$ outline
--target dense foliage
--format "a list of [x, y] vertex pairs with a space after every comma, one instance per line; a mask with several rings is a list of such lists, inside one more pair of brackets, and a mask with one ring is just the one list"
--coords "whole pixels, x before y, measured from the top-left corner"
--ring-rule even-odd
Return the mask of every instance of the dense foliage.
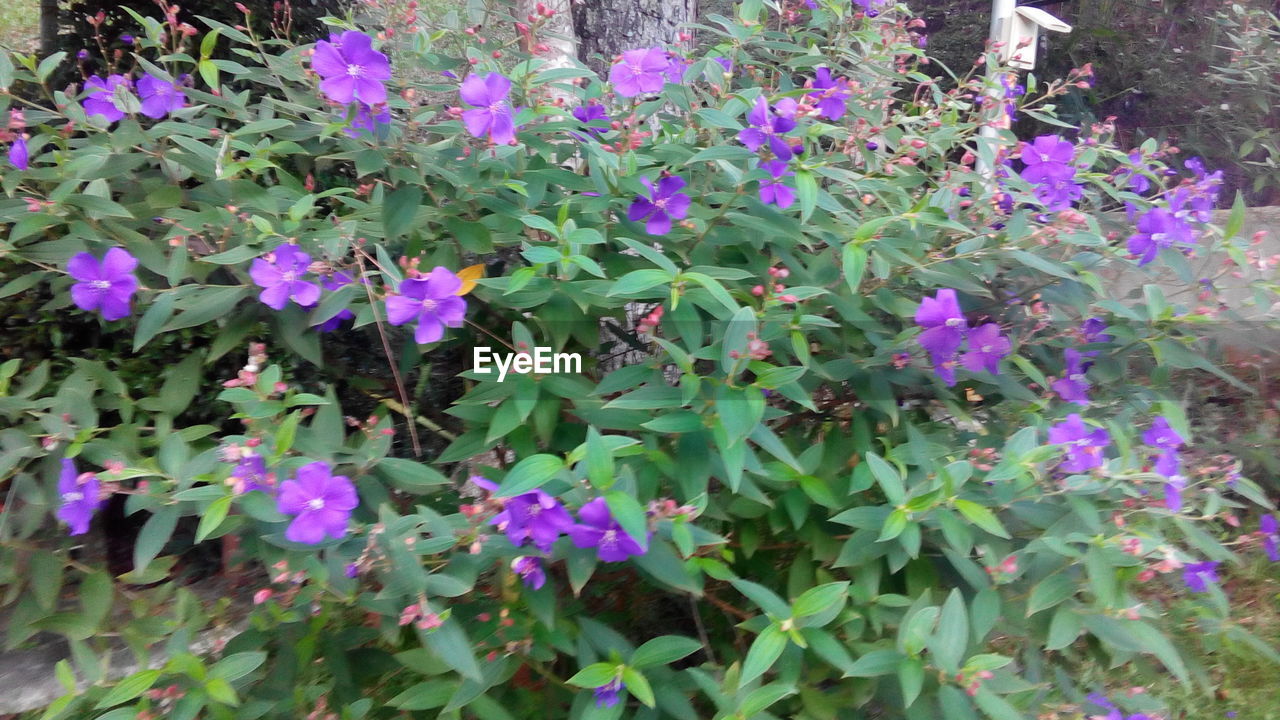
[[[1105, 124], [1077, 130], [1054, 120], [1055, 100], [1091, 80], [1087, 67], [1051, 83], [1001, 72], [940, 82], [925, 73], [919, 25], [901, 5], [785, 2], [779, 13], [751, 0], [699, 30], [706, 46], [695, 54], [641, 47], [619, 56], [606, 77], [482, 46], [476, 30], [454, 15], [431, 22], [398, 5], [381, 39], [337, 20], [328, 39], [301, 46], [211, 20], [194, 36], [174, 17], [143, 21], [131, 51], [68, 91], [44, 83], [58, 59], [0, 58], [0, 85], [10, 89], [0, 297], [47, 297], [35, 312], [48, 328], [93, 317], [105, 355], [17, 356], [0, 365], [0, 579], [12, 648], [45, 631], [68, 638], [73, 660], [58, 667], [69, 692], [46, 717], [459, 717], [800, 717], [1021, 718], [1054, 712], [1152, 718], [1160, 698], [1079, 684], [1073, 671], [1086, 661], [1163, 668], [1184, 682], [1205, 681], [1179, 650], [1188, 632], [1280, 657], [1234, 620], [1218, 574], [1248, 553], [1276, 555], [1276, 523], [1237, 531], [1243, 507], [1269, 503], [1232, 459], [1198, 453], [1172, 378], [1186, 370], [1238, 382], [1197, 353], [1194, 330], [1233, 312], [1214, 303], [1211, 281], [1191, 306], [1148, 284], [1139, 298], [1111, 295], [1105, 273], [1172, 267], [1189, 287], [1201, 281], [1189, 259], [1212, 250], [1249, 264], [1239, 205], [1226, 229], [1208, 225], [1221, 175], [1154, 142], [1117, 148]], [[109, 572], [97, 549], [110, 508], [140, 522], [129, 568]], [[356, 410], [347, 353], [382, 350], [389, 393]], [[193, 549], [221, 542], [221, 602], [176, 581]], [[115, 681], [97, 660], [120, 640], [139, 655], [165, 651], [157, 666]], [[458, 364], [462, 385], [441, 407], [423, 401], [438, 365]], [[581, 356], [581, 368], [521, 372], [537, 348]], [[1020, 145], [1006, 128], [1022, 112], [1062, 131]], [[475, 347], [524, 354], [504, 376], [471, 364]], [[129, 360], [161, 343], [168, 349], [143, 383]], [[1195, 609], [1175, 633], [1163, 619], [1168, 597]], [[631, 365], [604, 362], [618, 343], [642, 351]], [[1126, 208], [1130, 228], [1111, 231], [1099, 211]], [[438, 455], [419, 456], [425, 433], [445, 440]], [[519, 21], [536, 40], [545, 9]], [[396, 73], [388, 56], [416, 68], [414, 81]], [[213, 652], [188, 651], [205, 630]]]

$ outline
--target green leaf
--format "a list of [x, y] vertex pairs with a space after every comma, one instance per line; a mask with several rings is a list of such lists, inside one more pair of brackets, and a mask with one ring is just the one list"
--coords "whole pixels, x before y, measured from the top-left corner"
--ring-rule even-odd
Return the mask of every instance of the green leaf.
[[411, 185], [396, 189], [388, 194], [384, 200], [382, 217], [384, 228], [385, 238], [389, 241], [394, 240], [412, 229], [418, 209], [422, 205], [423, 191], [419, 186]]
[[587, 688], [601, 687], [610, 683], [619, 675], [619, 666], [615, 663], [598, 662], [587, 666], [566, 681], [569, 684]]
[[868, 464], [874, 477], [891, 504], [898, 505], [903, 503], [906, 495], [904, 482], [898, 470], [875, 452], [867, 452], [864, 459]]
[[622, 682], [629, 692], [644, 705], [650, 708], [654, 708], [656, 703], [653, 691], [648, 681], [643, 674], [631, 667], [625, 667], [622, 672]]
[[1077, 582], [1071, 578], [1064, 572], [1059, 572], [1045, 578], [1035, 585], [1031, 593], [1027, 606], [1026, 613], [1028, 617], [1040, 611], [1056, 606], [1074, 595], [1077, 589]]
[[895, 509], [887, 517], [876, 542], [885, 542], [893, 539], [899, 536], [906, 528], [909, 522], [907, 510], [899, 509]]
[[624, 492], [616, 490], [609, 490], [604, 496], [611, 515], [628, 535], [643, 548], [648, 548], [648, 524], [646, 510], [635, 498]]
[[688, 637], [668, 635], [651, 639], [635, 650], [628, 664], [632, 667], [642, 668], [652, 665], [663, 665], [676, 661], [702, 649], [702, 644]]
[[921, 659], [908, 657], [903, 659], [898, 667], [897, 672], [903, 695], [904, 706], [909, 708], [919, 696], [923, 686], [925, 671], [924, 663]]
[[771, 668], [781, 655], [788, 641], [786, 633], [782, 631], [777, 623], [772, 623], [764, 629], [751, 645], [744, 662], [738, 685], [741, 688], [762, 675]]
[[935, 664], [945, 672], [953, 673], [958, 670], [967, 650], [969, 635], [968, 615], [963, 598], [958, 589], [953, 589], [943, 605], [937, 628], [929, 640], [927, 645]]
[[905, 657], [902, 653], [892, 650], [876, 650], [867, 653], [856, 659], [854, 663], [845, 674], [846, 677], [876, 677], [896, 673], [901, 662]]
[[650, 268], [632, 271], [620, 278], [609, 291], [606, 296], [629, 295], [639, 293], [660, 285], [668, 284], [674, 279], [673, 275], [663, 270]]
[[155, 511], [148, 519], [139, 533], [134, 550], [134, 573], [141, 574], [168, 542], [176, 527], [179, 515], [179, 509], [175, 506], [165, 506]]
[[738, 709], [738, 716], [747, 718], [752, 717], [776, 703], [782, 699], [796, 693], [794, 686], [782, 683], [771, 683], [755, 689], [743, 699]]
[[161, 671], [152, 669], [140, 672], [125, 678], [111, 689], [93, 708], [102, 709], [114, 706], [135, 699], [154, 686], [155, 682], [161, 677]]
[[808, 589], [797, 598], [792, 606], [792, 617], [799, 618], [814, 615], [825, 612], [837, 603], [843, 603], [847, 597], [850, 583], [846, 581], [839, 581], [821, 585]]
[[419, 631], [427, 646], [448, 665], [465, 677], [477, 681], [482, 681], [482, 674], [473, 652], [473, 644], [456, 618], [451, 617], [439, 627], [428, 633]]
[[221, 678], [229, 682], [235, 681], [251, 673], [263, 664], [267, 658], [267, 653], [259, 651], [250, 651], [237, 653], [223, 658], [213, 665], [210, 671], [211, 676]]
[[393, 486], [405, 491], [419, 494], [429, 492], [439, 486], [449, 484], [449, 479], [435, 469], [424, 463], [398, 458], [385, 458], [380, 460], [374, 470], [375, 474]]
[[176, 296], [173, 292], [160, 293], [149, 306], [138, 322], [133, 339], [133, 352], [137, 352], [159, 333], [161, 329], [173, 314], [173, 308]]
[[535, 454], [520, 461], [510, 470], [495, 493], [495, 497], [512, 497], [526, 493], [538, 488], [553, 478], [564, 469], [563, 460], [557, 456], [546, 454]]
[[29, 568], [31, 584], [30, 588], [38, 606], [47, 611], [53, 611], [62, 587], [64, 566], [62, 559], [51, 552], [45, 551], [38, 551], [33, 555]]
[[1227, 222], [1224, 228], [1224, 240], [1229, 240], [1239, 234], [1243, 226], [1246, 215], [1246, 207], [1242, 193], [1237, 191]]
[[196, 533], [195, 542], [201, 542], [217, 529], [225, 519], [230, 508], [233, 498], [229, 495], [218, 499], [209, 505], [200, 520]]
[[797, 195], [801, 212], [801, 222], [807, 222], [816, 207], [818, 188], [816, 179], [811, 171], [799, 169], [795, 176]]
[[847, 285], [853, 293], [857, 296], [867, 266], [868, 256], [866, 249], [860, 245], [851, 242], [845, 245], [842, 255], [845, 280]]
[[1007, 539], [1011, 537], [996, 516], [986, 507], [971, 501], [957, 498], [954, 503], [957, 510], [968, 520], [982, 529], [996, 536]]
[[1025, 720], [1025, 716], [1003, 698], [995, 694], [985, 686], [980, 686], [974, 698], [976, 705], [992, 720]]

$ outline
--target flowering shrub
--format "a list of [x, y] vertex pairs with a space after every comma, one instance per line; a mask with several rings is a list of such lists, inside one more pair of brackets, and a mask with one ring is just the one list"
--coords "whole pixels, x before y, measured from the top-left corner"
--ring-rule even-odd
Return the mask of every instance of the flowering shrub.
[[[710, 49], [636, 48], [616, 59], [607, 77], [480, 49], [474, 29], [394, 15], [421, 31], [397, 49], [352, 26], [301, 47], [212, 21], [201, 38], [149, 19], [132, 55], [78, 88], [45, 88], [51, 65], [25, 57], [0, 60], [16, 157], [3, 176], [5, 296], [48, 288], [50, 318], [89, 312], [133, 354], [166, 333], [204, 327], [210, 339], [171, 359], [159, 390], [140, 398], [110, 363], [67, 356], [0, 364], [0, 467], [7, 487], [0, 531], [0, 580], [11, 608], [10, 647], [46, 630], [67, 636], [73, 651], [52, 716], [387, 717], [428, 709], [446, 716], [843, 717], [859, 706], [888, 717], [1021, 718], [1047, 711], [1116, 712], [1114, 688], [1077, 687], [1070, 671], [1088, 658], [1157, 664], [1187, 682], [1179, 638], [1158, 623], [1167, 596], [1200, 604], [1198, 633], [1266, 648], [1231, 618], [1219, 574], [1246, 553], [1275, 553], [1275, 521], [1239, 536], [1241, 509], [1268, 501], [1234, 464], [1198, 455], [1174, 383], [1183, 370], [1227, 375], [1197, 353], [1194, 330], [1219, 310], [1172, 303], [1152, 284], [1138, 301], [1104, 293], [1102, 270], [1158, 263], [1189, 272], [1189, 255], [1246, 242], [1204, 222], [1217, 190], [1211, 176], [1162, 147], [1116, 148], [1103, 125], [1018, 143], [1007, 130], [991, 141], [977, 131], [1019, 110], [1052, 121], [1053, 99], [1089, 73], [1011, 93], [1008, 73], [941, 84], [920, 73], [924, 45], [906, 8], [874, 3], [786, 3], [782, 28], [754, 1], [702, 31]], [[254, 603], [209, 605], [171, 580], [183, 526], [199, 544], [221, 540], [224, 566]], [[441, 426], [420, 400], [432, 363], [496, 344], [520, 355], [510, 375], [470, 366]], [[340, 339], [384, 350], [391, 398], [352, 418]], [[113, 577], [93, 557], [90, 539], [109, 497], [141, 522], [129, 571]], [[114, 636], [168, 653], [158, 665], [116, 682], [95, 662]], [[639, 307], [643, 317], [626, 337], [644, 359], [606, 371], [601, 324], [615, 329]], [[580, 373], [519, 371], [541, 348], [585, 357]], [[1137, 220], [1130, 238], [1100, 229], [1097, 212], [1126, 205]], [[1159, 712], [1158, 697], [1123, 698], [1127, 718]], [[201, 630], [223, 630], [207, 657], [184, 651]], [[419, 82], [395, 78], [389, 56], [431, 73]], [[230, 378], [211, 369], [247, 346], [248, 361]], [[223, 424], [186, 423], [197, 407], [223, 407]], [[418, 455], [422, 431], [449, 441], [436, 457]], [[446, 90], [459, 105], [440, 108], [421, 99]], [[92, 685], [73, 692], [72, 669]]]

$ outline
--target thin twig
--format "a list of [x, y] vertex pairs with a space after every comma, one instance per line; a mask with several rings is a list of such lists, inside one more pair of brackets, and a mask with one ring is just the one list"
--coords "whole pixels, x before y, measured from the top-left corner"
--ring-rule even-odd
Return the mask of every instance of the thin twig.
[[700, 616], [700, 612], [694, 595], [689, 593], [688, 598], [690, 608], [699, 637], [708, 658], [712, 665], [719, 665], [717, 661], [708, 636]]
[[[406, 424], [408, 428], [415, 456], [422, 456], [422, 451], [415, 423], [408, 413], [410, 406], [410, 401], [396, 362], [393, 356], [390, 344], [381, 319], [377, 310], [377, 303], [369, 283], [363, 282], [376, 326], [387, 361], [391, 370], [396, 388], [406, 412]], [[362, 279], [366, 271], [364, 260], [368, 256], [361, 248], [355, 247], [355, 256], [360, 268]]]

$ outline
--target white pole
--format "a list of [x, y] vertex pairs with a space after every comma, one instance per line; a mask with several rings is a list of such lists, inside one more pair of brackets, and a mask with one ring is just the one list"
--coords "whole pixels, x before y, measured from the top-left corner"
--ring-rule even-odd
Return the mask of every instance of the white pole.
[[[1008, 35], [1007, 30], [1012, 22], [1018, 0], [992, 0], [992, 12], [989, 33], [989, 44], [1003, 42]], [[980, 138], [995, 140], [999, 131], [991, 124], [991, 118], [984, 118], [984, 122], [979, 131]], [[979, 154], [977, 168], [981, 177], [989, 180], [993, 175], [993, 167]], [[987, 77], [991, 78], [1001, 70], [1000, 63], [994, 65], [988, 64], [986, 71]], [[996, 102], [991, 104], [998, 109], [1000, 104]]]

